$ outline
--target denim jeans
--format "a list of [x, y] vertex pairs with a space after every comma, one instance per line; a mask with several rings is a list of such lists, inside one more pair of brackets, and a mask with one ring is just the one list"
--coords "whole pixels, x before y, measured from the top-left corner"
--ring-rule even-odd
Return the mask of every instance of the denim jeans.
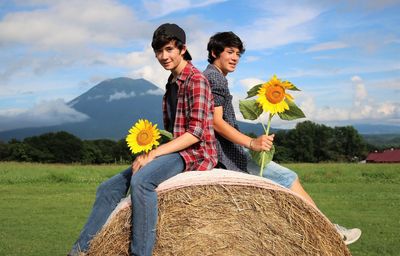
[[160, 183], [180, 173], [184, 170], [185, 166], [183, 158], [177, 153], [162, 156], [155, 159], [143, 167], [137, 172], [133, 176], [131, 180], [131, 193], [133, 209], [132, 214], [132, 223], [133, 227], [132, 234], [132, 240], [131, 247], [132, 255], [137, 256], [151, 256], [152, 254], [156, 236], [156, 228], [158, 213], [158, 198], [155, 190]]
[[[293, 171], [281, 165], [276, 163], [272, 160], [270, 163], [266, 165], [263, 171], [263, 177], [271, 180], [277, 183], [282, 186], [290, 189], [292, 187], [293, 183], [297, 178], [297, 174]], [[247, 150], [247, 158], [248, 160], [247, 169], [249, 173], [255, 175], [259, 175], [260, 170], [260, 166], [259, 166], [252, 160], [250, 155]]]
[[185, 167], [184, 161], [178, 152], [166, 155], [162, 156], [155, 159], [143, 167], [132, 176], [132, 170], [129, 168], [114, 176], [101, 184], [98, 188], [96, 194], [96, 198], [90, 215], [86, 223], [72, 249], [69, 255], [78, 255], [78, 251], [87, 251], [90, 241], [100, 230], [107, 220], [109, 216], [121, 200], [126, 196], [131, 185], [131, 196], [133, 208], [132, 215], [132, 236], [131, 249], [132, 255], [138, 256], [141, 255], [152, 255], [152, 251], [154, 246], [156, 233], [156, 227], [158, 212], [158, 202], [157, 194], [155, 190], [160, 183], [182, 172]]

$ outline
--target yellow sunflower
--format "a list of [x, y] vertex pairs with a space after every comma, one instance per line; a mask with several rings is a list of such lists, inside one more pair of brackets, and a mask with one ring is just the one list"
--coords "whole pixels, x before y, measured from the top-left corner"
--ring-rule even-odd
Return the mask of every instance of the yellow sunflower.
[[153, 127], [153, 124], [147, 120], [140, 119], [129, 131], [129, 133], [126, 138], [126, 141], [131, 151], [135, 154], [141, 152], [147, 152], [152, 150], [153, 146], [158, 146], [159, 144], [158, 140], [161, 136], [156, 123]]
[[265, 112], [269, 112], [273, 115], [274, 114], [283, 112], [290, 108], [285, 100], [293, 101], [293, 97], [290, 94], [286, 93], [286, 89], [290, 89], [294, 86], [289, 82], [280, 80], [274, 75], [269, 81], [263, 84], [258, 91], [258, 96], [257, 101], [262, 107]]

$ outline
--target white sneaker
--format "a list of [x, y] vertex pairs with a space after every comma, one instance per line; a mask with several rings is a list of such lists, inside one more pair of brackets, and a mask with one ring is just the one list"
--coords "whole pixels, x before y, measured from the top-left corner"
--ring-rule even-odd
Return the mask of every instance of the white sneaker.
[[348, 229], [344, 227], [337, 224], [334, 224], [334, 226], [338, 232], [341, 236], [345, 244], [347, 245], [351, 244], [355, 242], [360, 238], [361, 234], [362, 233], [360, 229], [356, 228]]

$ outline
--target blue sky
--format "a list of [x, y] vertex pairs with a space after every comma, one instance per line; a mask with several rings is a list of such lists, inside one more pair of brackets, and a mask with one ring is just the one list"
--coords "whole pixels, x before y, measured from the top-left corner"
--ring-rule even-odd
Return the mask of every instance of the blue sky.
[[[209, 0], [201, 1], [179, 0], [151, 1], [72, 0], [16, 0], [12, 1], [0, 1], [0, 131], [31, 126], [49, 125], [82, 120], [85, 116], [65, 104], [105, 79], [120, 77], [144, 78], [163, 88], [168, 74], [157, 62], [150, 46], [151, 34], [161, 24], [167, 22], [179, 24], [187, 33], [187, 45], [197, 67], [202, 70], [207, 66], [206, 44], [210, 36], [217, 32], [232, 31], [241, 37], [247, 48], [236, 71], [228, 76], [236, 109], [239, 99], [245, 98], [246, 92], [251, 86], [269, 79], [274, 74], [285, 80], [289, 80], [302, 90], [293, 94], [296, 102], [303, 110], [309, 120], [329, 125], [350, 125], [358, 123], [400, 125], [400, 1], [389, 0], [379, 1], [368, 0], [336, 1], [325, 0], [317, 1], [238, 1]], [[282, 121], [276, 118], [271, 126], [279, 128], [292, 128], [296, 122]]]

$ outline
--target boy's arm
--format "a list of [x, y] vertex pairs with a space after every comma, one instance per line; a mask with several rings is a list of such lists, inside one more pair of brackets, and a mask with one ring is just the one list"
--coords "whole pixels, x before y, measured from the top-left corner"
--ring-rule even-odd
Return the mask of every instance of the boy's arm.
[[132, 166], [133, 171], [136, 171], [157, 157], [163, 155], [183, 150], [198, 142], [202, 139], [204, 121], [208, 115], [209, 103], [211, 94], [208, 82], [203, 76], [197, 75], [199, 76], [193, 76], [187, 86], [188, 93], [190, 101], [190, 110], [188, 125], [186, 132], [167, 143], [162, 145], [146, 154], [143, 154], [136, 158]]
[[223, 106], [219, 106], [214, 108], [214, 116], [213, 121], [214, 129], [218, 134], [222, 136], [226, 139], [234, 143], [245, 147], [255, 151], [270, 150], [271, 146], [272, 147], [274, 135], [273, 134], [268, 136], [262, 135], [257, 138], [252, 138], [242, 133], [233, 127], [223, 119]]
[[190, 133], [187, 132], [172, 140], [167, 143], [161, 145], [155, 149], [151, 150], [148, 154], [143, 154], [137, 157], [132, 164], [132, 170], [135, 172], [158, 156], [169, 154], [174, 152], [178, 152], [200, 141], [200, 139]]
[[163, 155], [169, 154], [174, 152], [178, 152], [183, 150], [200, 141], [200, 139], [192, 134], [188, 132], [185, 132], [185, 133], [178, 137], [166, 143], [161, 145], [149, 153], [153, 155], [153, 157], [157, 157]]

